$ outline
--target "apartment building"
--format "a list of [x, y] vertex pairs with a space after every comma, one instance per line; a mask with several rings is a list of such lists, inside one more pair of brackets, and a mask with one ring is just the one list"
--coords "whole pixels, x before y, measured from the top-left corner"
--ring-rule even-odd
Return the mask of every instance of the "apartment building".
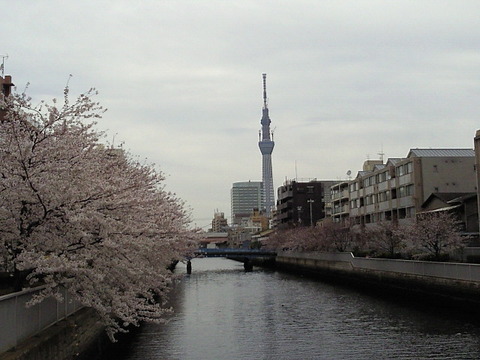
[[330, 195], [330, 187], [338, 181], [309, 179], [287, 180], [277, 191], [277, 208], [275, 220], [276, 227], [281, 228], [287, 228], [297, 226], [308, 226], [315, 225], [318, 220], [325, 218], [330, 211], [331, 202]]
[[349, 181], [341, 181], [330, 188], [332, 206], [331, 207], [331, 216], [333, 221], [344, 225], [349, 223], [350, 206], [349, 195]]
[[[414, 218], [416, 213], [420, 211], [423, 203], [432, 193], [463, 193], [476, 192], [475, 154], [473, 149], [411, 149], [406, 158], [396, 158], [388, 159], [386, 163], [370, 161], [357, 175], [355, 179], [348, 182], [349, 219], [351, 225], [357, 224], [362, 225], [383, 221], [396, 221], [400, 223], [408, 221]], [[334, 218], [339, 219], [344, 218], [345, 202], [345, 185], [343, 185], [341, 194], [342, 199], [334, 202], [340, 212], [334, 214]]]
[[223, 232], [227, 231], [229, 227], [228, 224], [227, 220], [225, 217], [223, 212], [220, 212], [216, 211], [212, 220], [212, 226], [209, 232]]

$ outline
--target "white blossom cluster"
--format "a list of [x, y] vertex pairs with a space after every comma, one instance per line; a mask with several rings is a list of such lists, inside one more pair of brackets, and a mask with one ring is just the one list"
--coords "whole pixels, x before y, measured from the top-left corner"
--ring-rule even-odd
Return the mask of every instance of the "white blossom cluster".
[[45, 284], [46, 288], [35, 301], [40, 301], [49, 296], [59, 296], [59, 288], [64, 287], [86, 306], [94, 308], [101, 317], [112, 340], [117, 332], [124, 331], [129, 324], [138, 325], [143, 321], [163, 321], [165, 313], [171, 311], [164, 305], [172, 275], [167, 269], [171, 262], [182, 257], [196, 235], [188, 228], [189, 217], [182, 202], [163, 188], [164, 177], [152, 165], [142, 164], [122, 149], [105, 147], [99, 144], [104, 134], [94, 129], [96, 119], [100, 118], [105, 109], [91, 98], [97, 94], [94, 89], [71, 101], [66, 87], [62, 104], [42, 102], [34, 106], [25, 94], [15, 94], [8, 97], [0, 121], [0, 249], [7, 266], [16, 276], [27, 272], [30, 284]]
[[466, 234], [462, 234], [460, 222], [454, 214], [446, 212], [432, 212], [419, 213], [415, 221], [403, 224], [391, 221], [380, 222], [364, 227], [354, 226], [350, 227], [327, 221], [314, 227], [300, 227], [276, 232], [268, 238], [268, 247], [279, 250], [292, 251], [317, 251], [336, 252], [352, 251], [356, 253], [376, 257], [400, 257], [408, 259], [419, 259], [442, 260], [464, 248], [470, 239]]

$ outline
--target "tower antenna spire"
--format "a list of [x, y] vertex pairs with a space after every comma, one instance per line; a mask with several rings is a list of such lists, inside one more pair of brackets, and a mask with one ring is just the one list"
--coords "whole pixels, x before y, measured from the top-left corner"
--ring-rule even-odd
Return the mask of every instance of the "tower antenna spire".
[[268, 108], [267, 107], [267, 101], [266, 84], [266, 73], [264, 73], [262, 74], [263, 78], [263, 95], [264, 105], [264, 109]]

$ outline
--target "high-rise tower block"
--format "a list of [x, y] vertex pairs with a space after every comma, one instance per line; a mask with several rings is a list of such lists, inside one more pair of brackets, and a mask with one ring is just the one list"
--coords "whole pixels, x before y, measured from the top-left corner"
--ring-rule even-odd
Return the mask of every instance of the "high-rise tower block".
[[259, 142], [259, 147], [262, 154], [262, 178], [265, 196], [265, 211], [267, 216], [271, 217], [275, 202], [274, 197], [273, 179], [272, 170], [272, 163], [271, 156], [274, 146], [273, 135], [270, 130], [270, 125], [271, 121], [269, 117], [269, 113], [267, 101], [266, 88], [266, 74], [263, 74], [263, 104], [261, 124], [262, 125]]

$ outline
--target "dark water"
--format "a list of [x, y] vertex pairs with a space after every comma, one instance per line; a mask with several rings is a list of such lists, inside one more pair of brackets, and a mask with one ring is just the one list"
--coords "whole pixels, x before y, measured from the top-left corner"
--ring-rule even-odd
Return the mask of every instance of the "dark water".
[[[244, 273], [242, 264], [225, 259], [212, 258], [193, 260], [193, 274], [184, 276], [173, 293], [175, 313], [167, 325], [145, 325], [131, 338], [127, 348], [121, 349], [121, 355], [111, 353], [108, 359], [130, 360], [137, 359], [345, 359], [480, 359], [480, 327], [434, 307], [427, 311], [389, 301], [310, 279], [254, 268], [254, 272]], [[186, 270], [179, 264], [177, 273], [182, 273]]]

